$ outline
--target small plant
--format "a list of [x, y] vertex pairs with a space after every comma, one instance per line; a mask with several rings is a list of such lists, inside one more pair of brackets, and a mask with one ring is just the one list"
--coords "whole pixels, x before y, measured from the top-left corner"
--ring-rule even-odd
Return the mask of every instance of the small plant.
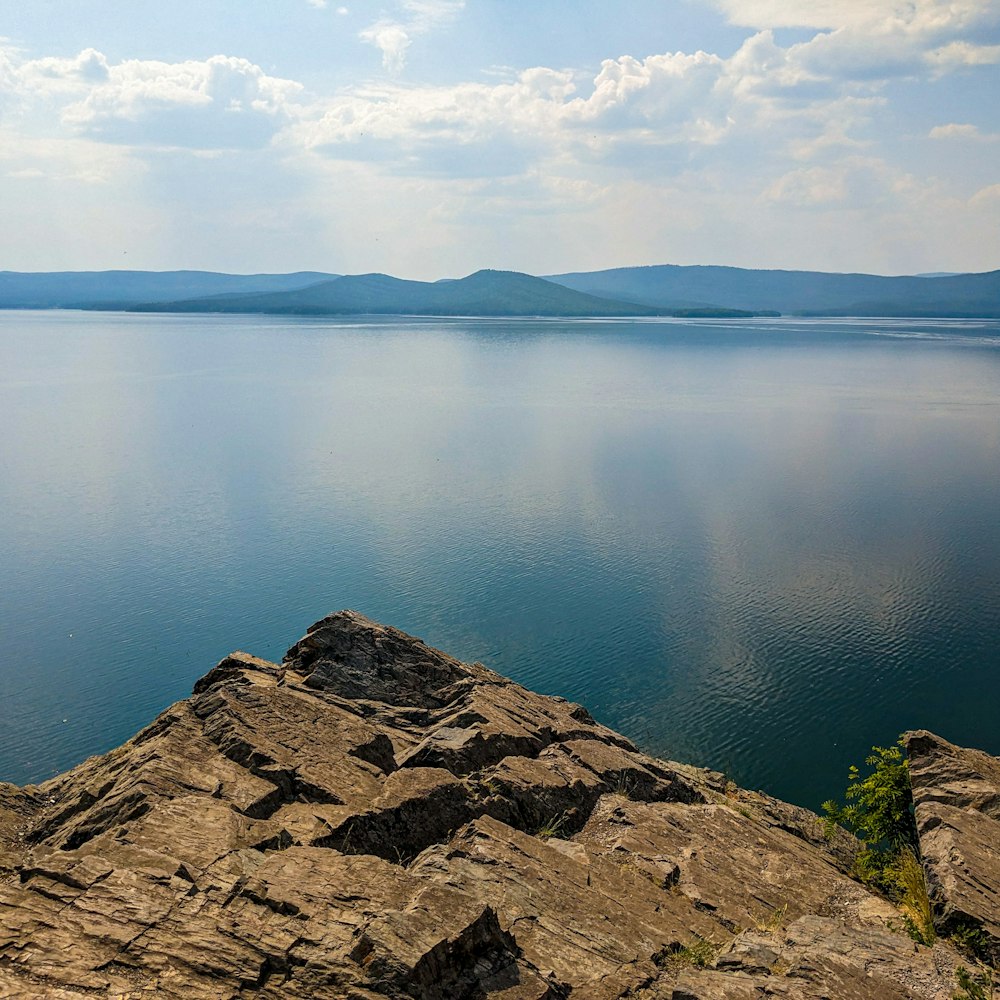
[[668, 968], [679, 968], [683, 966], [692, 966], [703, 968], [710, 966], [714, 961], [720, 950], [720, 946], [711, 940], [697, 936], [689, 945], [681, 946], [675, 943], [663, 952], [653, 958], [657, 965]]
[[953, 1000], [992, 1000], [994, 993], [994, 980], [991, 970], [980, 966], [975, 975], [963, 966], [959, 966], [956, 970], [956, 979], [959, 991], [953, 994]]
[[715, 959], [719, 950], [718, 946], [713, 942], [699, 937], [683, 950], [688, 956], [692, 965], [701, 968], [709, 966]]
[[979, 962], [988, 962], [990, 958], [990, 939], [981, 926], [970, 921], [964, 921], [953, 926], [949, 936], [951, 941], [957, 949]]
[[761, 916], [754, 915], [754, 926], [757, 931], [768, 933], [773, 933], [783, 926], [788, 908], [787, 903], [779, 907], [774, 909], [768, 914]]
[[535, 835], [542, 839], [547, 839], [558, 836], [562, 829], [567, 819], [567, 814], [565, 811], [555, 815], [548, 820], [537, 830]]
[[629, 780], [624, 770], [619, 773], [618, 777], [612, 788], [612, 793], [623, 797], [627, 799], [632, 800], [637, 784], [635, 780]]

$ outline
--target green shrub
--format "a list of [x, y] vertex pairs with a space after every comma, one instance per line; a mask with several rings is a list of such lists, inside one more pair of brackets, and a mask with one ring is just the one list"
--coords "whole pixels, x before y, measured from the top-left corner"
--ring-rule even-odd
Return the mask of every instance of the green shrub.
[[872, 772], [863, 777], [855, 765], [850, 766], [844, 807], [832, 800], [823, 804], [829, 823], [845, 826], [868, 845], [896, 852], [901, 848], [915, 845], [917, 840], [912, 811], [912, 796], [907, 762], [902, 752], [902, 736], [893, 747], [874, 747], [865, 762]]
[[863, 776], [857, 766], [850, 766], [844, 806], [831, 799], [823, 804], [829, 837], [837, 825], [845, 827], [861, 840], [862, 848], [855, 862], [855, 872], [862, 881], [894, 896], [899, 894], [897, 870], [901, 851], [917, 849], [917, 838], [912, 809], [912, 796], [907, 762], [902, 751], [902, 736], [896, 744], [887, 748], [875, 746], [865, 762], [870, 772]]

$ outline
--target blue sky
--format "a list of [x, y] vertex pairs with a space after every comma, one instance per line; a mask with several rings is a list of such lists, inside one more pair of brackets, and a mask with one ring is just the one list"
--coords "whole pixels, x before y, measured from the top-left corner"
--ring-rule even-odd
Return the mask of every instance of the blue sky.
[[231, 271], [382, 271], [426, 280], [495, 266], [544, 273], [652, 263], [706, 264], [902, 273], [1000, 268], [1000, 4], [992, 0], [405, 0], [378, 3], [325, 0], [172, 0], [35, 0], [0, 12], [0, 269], [202, 268]]

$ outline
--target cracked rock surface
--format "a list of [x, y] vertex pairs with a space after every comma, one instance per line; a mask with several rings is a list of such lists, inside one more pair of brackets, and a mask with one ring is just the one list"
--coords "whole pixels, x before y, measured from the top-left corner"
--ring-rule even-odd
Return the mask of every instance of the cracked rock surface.
[[995, 964], [1000, 963], [1000, 772], [1000, 760], [980, 751], [958, 747], [927, 731], [906, 733], [905, 742], [909, 762], [915, 817], [931, 901], [935, 909], [935, 922], [940, 933], [972, 929], [981, 942], [981, 950]]
[[[128, 743], [39, 786], [0, 785], [0, 998], [302, 998], [486, 1000], [790, 997], [927, 998], [951, 1000], [956, 966], [969, 963], [948, 942], [918, 946], [902, 931], [898, 911], [849, 876], [856, 844], [846, 832], [826, 840], [821, 822], [809, 811], [733, 786], [715, 772], [654, 759], [571, 703], [532, 693], [478, 664], [464, 664], [395, 629], [345, 610], [321, 620], [276, 664], [234, 652], [198, 682], [191, 698], [173, 705]], [[1000, 924], [997, 843], [1000, 761], [921, 733], [909, 735], [922, 848], [941, 928], [965, 919], [995, 938]]]

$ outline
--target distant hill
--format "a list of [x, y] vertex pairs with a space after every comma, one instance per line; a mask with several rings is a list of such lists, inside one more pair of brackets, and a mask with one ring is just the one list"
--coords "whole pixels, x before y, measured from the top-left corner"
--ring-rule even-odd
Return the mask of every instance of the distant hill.
[[802, 271], [752, 270], [731, 267], [659, 265], [547, 276], [549, 280], [585, 293], [657, 307], [675, 309], [703, 305], [753, 311], [776, 310], [785, 313], [825, 315], [1000, 317], [1000, 270], [979, 274], [894, 277]]
[[311, 315], [379, 314], [393, 315], [534, 316], [647, 316], [664, 314], [664, 310], [653, 306], [611, 300], [567, 288], [559, 284], [518, 272], [482, 270], [461, 279], [432, 282], [409, 281], [382, 274], [345, 276], [291, 291], [262, 294], [229, 294], [171, 302], [158, 302], [135, 307], [136, 311], [248, 313]]
[[241, 275], [189, 270], [160, 272], [116, 270], [95, 272], [0, 272], [0, 308], [97, 308], [120, 309], [150, 301], [181, 299], [227, 293], [268, 292], [300, 288], [335, 276], [320, 272], [299, 272], [288, 274], [267, 274]]
[[305, 315], [345, 315], [354, 314], [504, 316], [663, 316], [704, 317], [790, 314], [839, 316], [1000, 317], [1000, 271], [972, 274], [932, 274], [896, 277], [803, 271], [755, 270], [730, 267], [658, 265], [536, 277], [513, 271], [482, 270], [463, 278], [425, 282], [404, 280], [384, 274], [338, 276], [322, 272], [242, 275], [200, 271], [0, 272], [0, 308], [71, 308], [173, 312], [262, 313]]

